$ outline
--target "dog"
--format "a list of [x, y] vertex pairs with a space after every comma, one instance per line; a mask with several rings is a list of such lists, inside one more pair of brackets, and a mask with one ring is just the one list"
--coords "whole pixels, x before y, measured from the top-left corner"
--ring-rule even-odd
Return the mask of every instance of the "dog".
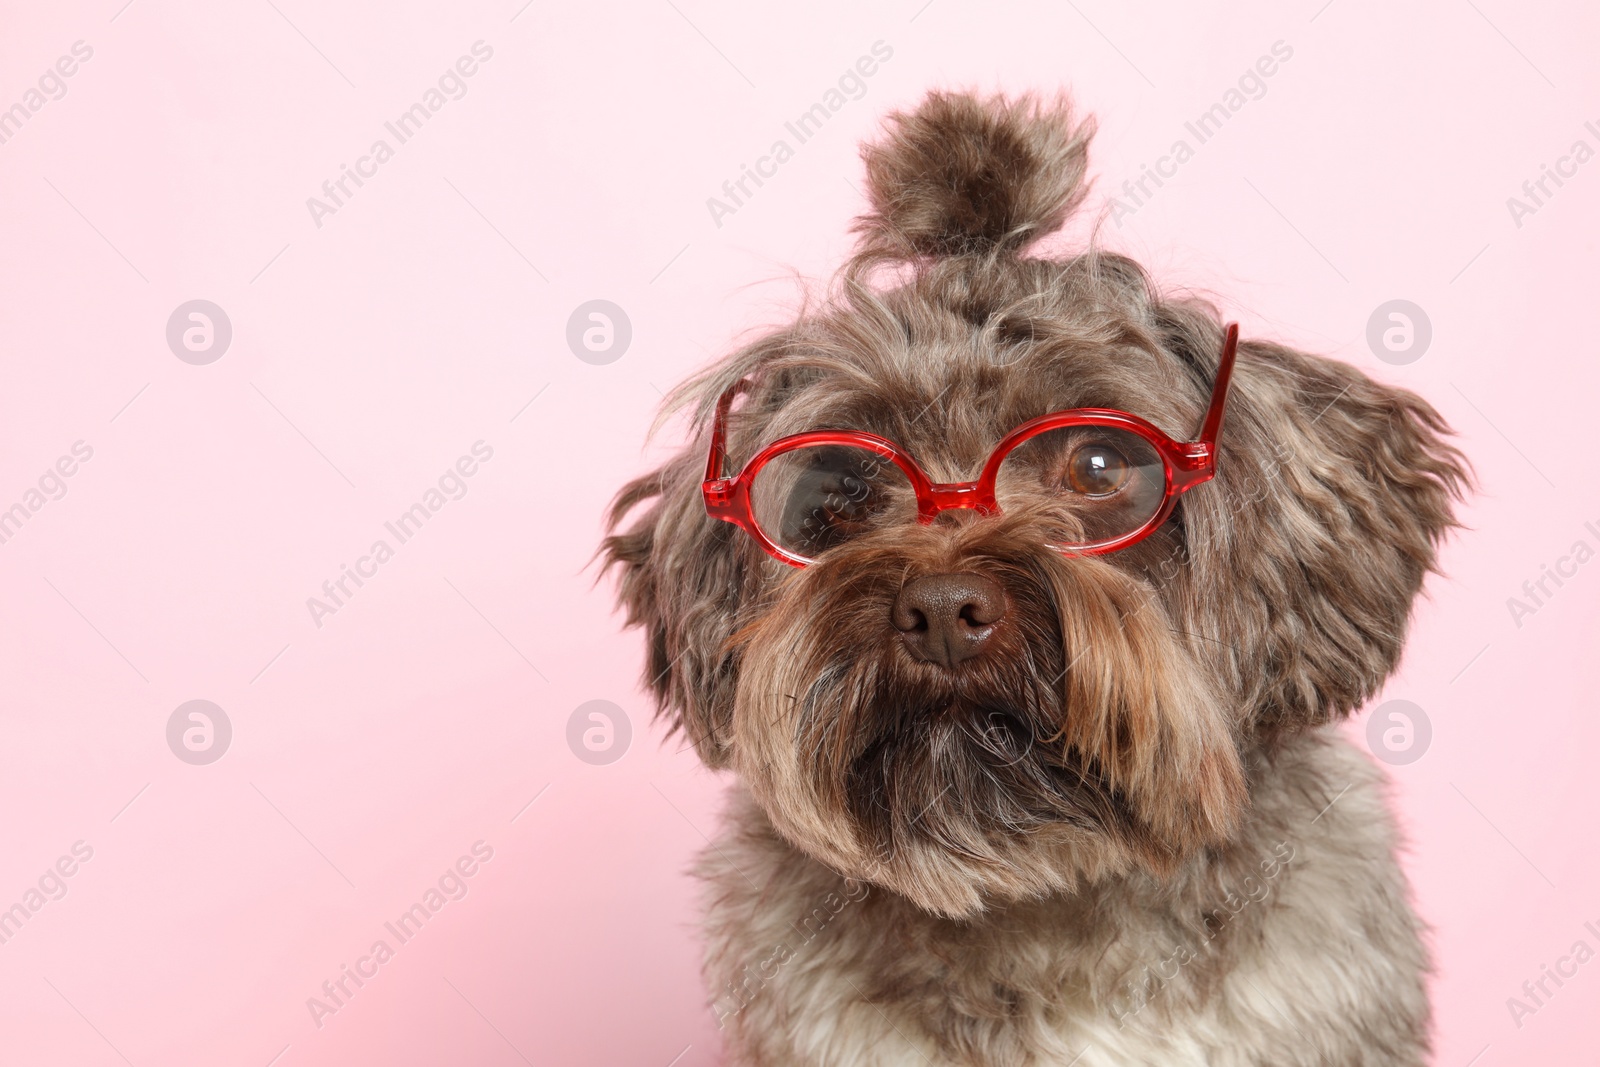
[[695, 867], [706, 891], [706, 977], [731, 1064], [845, 1067], [1075, 1065], [1338, 1067], [1423, 1064], [1429, 1050], [1428, 955], [1400, 868], [1381, 775], [1336, 725], [1371, 699], [1396, 666], [1413, 606], [1472, 476], [1442, 417], [1424, 400], [1337, 361], [1236, 334], [1203, 299], [1162, 293], [1136, 261], [1095, 247], [1056, 259], [1027, 254], [1083, 201], [1092, 120], [1079, 121], [1067, 99], [933, 92], [863, 149], [871, 209], [857, 221], [858, 244], [825, 298], [681, 387], [673, 402], [693, 409], [699, 436], [679, 456], [620, 490], [601, 552], [628, 620], [648, 635], [647, 682], [663, 714], [708, 765], [737, 775], [723, 828]]

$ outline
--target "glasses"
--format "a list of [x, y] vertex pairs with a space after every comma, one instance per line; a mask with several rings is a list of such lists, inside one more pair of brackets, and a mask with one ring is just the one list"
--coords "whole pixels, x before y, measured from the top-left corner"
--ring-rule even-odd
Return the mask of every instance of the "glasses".
[[820, 430], [786, 436], [761, 449], [735, 477], [726, 477], [726, 426], [731, 403], [749, 384], [743, 379], [724, 392], [716, 407], [703, 494], [708, 515], [744, 529], [772, 556], [797, 568], [811, 563], [823, 552], [869, 530], [904, 522], [931, 523], [940, 512], [964, 508], [989, 516], [1045, 495], [1056, 503], [1057, 527], [1048, 543], [1065, 554], [1100, 554], [1126, 548], [1149, 536], [1171, 515], [1180, 494], [1214, 477], [1217, 444], [1236, 353], [1238, 326], [1230, 323], [1206, 414], [1196, 442], [1176, 442], [1142, 417], [1113, 409], [1079, 408], [1043, 415], [1016, 427], [997, 444], [974, 482], [934, 483], [907, 452], [888, 439], [862, 431]]

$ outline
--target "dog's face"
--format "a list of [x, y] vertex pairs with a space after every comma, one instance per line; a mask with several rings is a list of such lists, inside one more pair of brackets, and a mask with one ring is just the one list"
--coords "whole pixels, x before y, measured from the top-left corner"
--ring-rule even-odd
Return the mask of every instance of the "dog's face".
[[[606, 542], [631, 618], [650, 632], [649, 683], [709, 764], [736, 768], [782, 835], [841, 874], [875, 882], [935, 912], [953, 916], [1138, 867], [1160, 876], [1196, 849], [1226, 840], [1249, 801], [1242, 758], [1285, 733], [1347, 714], [1373, 693], [1395, 664], [1412, 602], [1431, 563], [1464, 473], [1435, 412], [1416, 396], [1376, 384], [1348, 366], [1267, 344], [1242, 345], [1214, 480], [1187, 493], [1168, 522], [1138, 544], [1106, 555], [1065, 554], [1053, 546], [1085, 522], [1084, 499], [1113, 500], [1162, 475], [1115, 442], [1078, 435], [1007, 469], [999, 514], [947, 511], [928, 523], [844, 453], [811, 453], [809, 474], [775, 482], [763, 522], [785, 538], [804, 539], [813, 562], [799, 570], [772, 559], [751, 536], [707, 516], [699, 492], [707, 440], [619, 496], [614, 522], [653, 498], [645, 514]], [[1192, 439], [1212, 391], [1223, 331], [1207, 306], [1159, 297], [1132, 261], [1099, 253], [1058, 261], [1021, 258], [1021, 248], [1058, 225], [1079, 197], [1087, 132], [1059, 109], [935, 95], [866, 155], [875, 211], [861, 222], [866, 236], [831, 305], [728, 359], [696, 386], [701, 412], [729, 383], [748, 378], [749, 393], [730, 421], [729, 453], [736, 466], [779, 437], [821, 428], [864, 430], [895, 441], [937, 482], [970, 481], [1005, 433], [1034, 416], [1082, 406], [1130, 411], [1179, 440]], [[897, 276], [885, 287], [872, 282], [887, 264]]]

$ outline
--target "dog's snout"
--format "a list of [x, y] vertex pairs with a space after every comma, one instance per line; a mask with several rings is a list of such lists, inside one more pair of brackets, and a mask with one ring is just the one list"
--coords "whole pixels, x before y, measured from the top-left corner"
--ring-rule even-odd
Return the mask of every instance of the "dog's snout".
[[957, 573], [920, 577], [905, 584], [897, 595], [891, 610], [891, 620], [909, 652], [916, 658], [948, 668], [978, 655], [989, 641], [1005, 614], [1006, 602], [1004, 590], [996, 581], [975, 573]]

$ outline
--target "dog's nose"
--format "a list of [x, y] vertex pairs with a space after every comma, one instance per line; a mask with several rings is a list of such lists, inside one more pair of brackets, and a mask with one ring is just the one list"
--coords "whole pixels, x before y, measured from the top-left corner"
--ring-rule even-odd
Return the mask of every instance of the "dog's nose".
[[949, 668], [980, 653], [993, 635], [997, 624], [1005, 614], [1006, 601], [1003, 589], [996, 581], [975, 573], [957, 573], [926, 576], [912, 580], [902, 587], [891, 609], [891, 620], [911, 654], [922, 660]]

